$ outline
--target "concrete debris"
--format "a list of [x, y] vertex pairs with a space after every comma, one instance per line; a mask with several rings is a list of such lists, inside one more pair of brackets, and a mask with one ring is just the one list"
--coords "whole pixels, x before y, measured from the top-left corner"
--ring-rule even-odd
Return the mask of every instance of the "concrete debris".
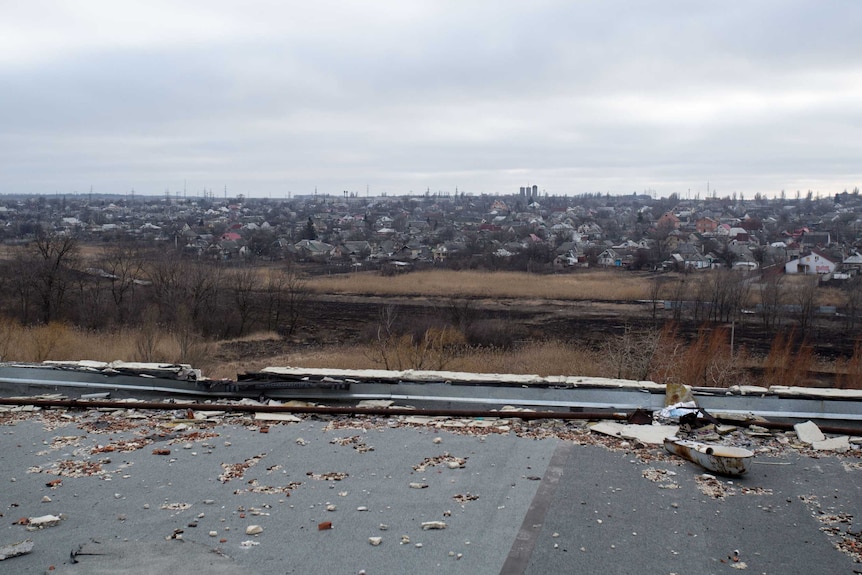
[[412, 482], [408, 484], [411, 489], [424, 489], [429, 487], [430, 486], [426, 483]]
[[246, 529], [246, 535], [255, 535], [259, 534], [263, 532], [263, 530], [262, 526], [258, 525], [249, 525]]
[[446, 420], [446, 418], [441, 416], [405, 416], [400, 419], [406, 424], [421, 425], [431, 425], [436, 424], [442, 422]]
[[242, 479], [246, 470], [255, 465], [266, 455], [261, 453], [260, 455], [249, 458], [243, 462], [230, 464], [226, 463], [222, 463], [221, 466], [224, 472], [218, 476], [218, 479], [222, 484], [235, 479]]
[[444, 529], [448, 526], [445, 522], [441, 521], [431, 521], [427, 522], [423, 522], [420, 527], [424, 530], [435, 530]]
[[419, 472], [424, 472], [427, 468], [439, 465], [446, 464], [450, 469], [454, 469], [466, 466], [467, 458], [461, 458], [455, 457], [447, 452], [438, 456], [426, 458], [420, 463], [413, 466], [413, 470]]
[[803, 423], [794, 424], [794, 429], [800, 441], [807, 444], [813, 444], [816, 442], [823, 442], [826, 438], [815, 423], [809, 420]]
[[183, 511], [189, 509], [192, 505], [188, 503], [182, 503], [176, 502], [178, 503], [167, 503], [160, 505], [160, 509], [165, 510], [176, 510]]
[[645, 444], [656, 445], [663, 444], [665, 438], [676, 435], [679, 430], [679, 426], [675, 425], [639, 425], [623, 424], [611, 421], [602, 421], [589, 426], [592, 431], [616, 437], [620, 437], [628, 439], [633, 439]]
[[813, 442], [812, 446], [815, 450], [822, 451], [834, 451], [842, 453], [846, 452], [850, 450], [849, 436], [841, 436]]
[[694, 399], [691, 386], [678, 383], [668, 383], [666, 386], [665, 405], [666, 407], [689, 402], [694, 403]]
[[26, 540], [0, 547], [0, 561], [29, 553], [32, 551], [34, 544], [31, 539], [26, 539]]
[[254, 419], [258, 421], [273, 421], [293, 423], [301, 422], [302, 419], [292, 414], [275, 412], [273, 413], [255, 412]]
[[29, 517], [25, 528], [29, 531], [35, 531], [41, 529], [58, 525], [62, 519], [62, 517], [48, 514], [50, 515], [46, 515], [37, 517]]
[[669, 470], [650, 467], [642, 471], [642, 476], [650, 481], [658, 483], [660, 488], [671, 489], [676, 489], [680, 487], [673, 478], [676, 476], [676, 472]]
[[328, 472], [320, 474], [312, 472], [307, 472], [306, 475], [311, 478], [316, 480], [331, 481], [339, 481], [343, 480], [348, 477], [348, 474], [343, 472]]
[[[456, 501], [463, 504], [468, 501], [472, 501], [480, 499], [478, 495], [474, 495], [469, 492], [465, 494], [457, 494], [452, 498]], [[451, 513], [448, 514], [451, 515]]]
[[704, 473], [694, 478], [699, 490], [704, 494], [715, 499], [723, 500], [730, 495], [735, 495], [736, 491], [731, 482], [726, 484], [720, 481], [713, 475]]
[[381, 545], [382, 541], [382, 537], [377, 536], [373, 536], [368, 538], [369, 543], [373, 546], [377, 546]]

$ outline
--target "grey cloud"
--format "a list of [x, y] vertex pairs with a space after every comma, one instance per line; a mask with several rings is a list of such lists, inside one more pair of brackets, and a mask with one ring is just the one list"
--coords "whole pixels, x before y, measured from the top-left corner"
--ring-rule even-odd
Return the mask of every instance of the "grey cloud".
[[862, 157], [862, 145], [855, 143], [862, 111], [858, 101], [861, 4], [847, 1], [821, 4], [793, 0], [719, 3], [661, 2], [540, 2], [510, 6], [494, 2], [401, 5], [351, 4], [349, 14], [338, 14], [337, 3], [309, 12], [275, 3], [208, 5], [221, 22], [237, 24], [223, 35], [200, 34], [184, 45], [175, 30], [169, 41], [74, 49], [24, 66], [1, 66], [0, 191], [51, 191], [86, 186], [134, 188], [158, 193], [190, 177], [199, 186], [232, 186], [263, 194], [324, 188], [353, 189], [369, 183], [396, 194], [417, 188], [460, 185], [472, 190], [506, 191], [528, 179], [556, 192], [608, 191], [628, 193], [661, 183], [668, 193], [713, 179], [740, 188], [776, 191], [788, 182], [831, 182], [843, 188], [862, 174], [854, 158]]

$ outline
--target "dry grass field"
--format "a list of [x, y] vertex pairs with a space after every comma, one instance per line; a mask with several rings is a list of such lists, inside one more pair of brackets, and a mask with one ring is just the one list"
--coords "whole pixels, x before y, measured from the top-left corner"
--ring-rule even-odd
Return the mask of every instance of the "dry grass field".
[[[12, 320], [0, 320], [0, 360], [34, 362], [46, 360], [148, 361], [191, 364], [209, 377], [232, 379], [238, 374], [271, 366], [290, 366], [344, 368], [442, 369], [473, 372], [618, 377], [620, 370], [609, 357], [622, 328], [633, 317], [622, 314], [650, 314], [649, 304], [631, 303], [655, 298], [692, 297], [706, 274], [657, 274], [611, 270], [593, 270], [557, 275], [538, 275], [525, 273], [434, 270], [387, 276], [374, 272], [304, 277], [302, 283], [329, 312], [327, 337], [319, 337], [320, 323], [314, 309], [307, 311], [305, 332], [286, 339], [273, 332], [255, 333], [242, 338], [220, 341], [206, 340], [191, 329], [185, 332], [135, 325], [104, 331], [88, 331], [60, 323], [26, 326]], [[449, 309], [454, 299], [478, 300], [470, 310], [480, 322], [486, 314], [499, 327], [513, 321], [530, 322], [529, 339], [519, 336], [516, 344], [497, 348], [496, 344], [465, 345], [464, 332], [458, 334], [461, 343], [434, 345], [417, 341], [392, 340], [382, 352], [380, 342], [367, 341], [370, 331], [361, 329], [381, 320], [377, 315], [388, 296], [413, 311], [429, 308]], [[840, 386], [862, 387], [862, 348], [851, 356], [825, 363], [814, 357], [795, 371], [828, 373]], [[782, 349], [773, 342], [770, 354], [734, 359], [734, 373], [761, 372], [777, 380], [788, 377], [786, 366], [792, 357], [802, 357], [797, 350]], [[691, 372], [726, 371], [727, 365], [700, 365], [695, 357], [717, 354], [697, 352], [702, 342], [679, 340], [674, 347], [690, 355]], [[565, 313], [579, 319], [578, 328], [601, 331], [601, 338], [586, 346], [586, 330], [576, 337], [562, 337], [569, 324], [559, 321]], [[842, 305], [845, 293], [836, 289], [817, 288], [817, 302], [822, 305]], [[807, 282], [806, 278], [786, 276], [780, 281], [791, 291]], [[650, 377], [689, 377], [653, 367]], [[758, 303], [758, 285], [752, 284], [746, 306]], [[262, 275], [284, 266], [278, 262], [256, 268]], [[716, 349], [730, 348], [726, 342], [715, 340]], [[353, 329], [351, 338], [345, 337], [344, 325]], [[684, 283], [687, 289], [683, 295], [677, 287]], [[662, 290], [653, 289], [660, 277]], [[410, 321], [412, 316], [402, 316], [399, 321]], [[521, 314], [505, 315], [516, 308]], [[552, 324], [564, 327], [552, 332]], [[383, 301], [372, 305], [368, 300]]]
[[310, 278], [307, 285], [312, 291], [319, 293], [351, 295], [391, 295], [396, 296], [506, 298], [618, 301], [630, 301], [650, 298], [650, 283], [646, 274], [603, 270], [556, 275], [542, 275], [514, 272], [496, 272], [431, 270], [385, 277], [376, 272], [366, 272]]

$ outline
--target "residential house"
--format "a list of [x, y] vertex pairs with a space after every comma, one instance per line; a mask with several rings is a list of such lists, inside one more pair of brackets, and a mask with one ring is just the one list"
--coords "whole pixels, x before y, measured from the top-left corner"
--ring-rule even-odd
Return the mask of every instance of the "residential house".
[[597, 264], [604, 267], [622, 267], [623, 263], [623, 256], [612, 248], [607, 248], [598, 255]]
[[834, 272], [838, 264], [817, 251], [813, 251], [807, 255], [791, 260], [785, 264], [785, 273], [792, 274], [800, 273], [805, 274], [829, 274]]

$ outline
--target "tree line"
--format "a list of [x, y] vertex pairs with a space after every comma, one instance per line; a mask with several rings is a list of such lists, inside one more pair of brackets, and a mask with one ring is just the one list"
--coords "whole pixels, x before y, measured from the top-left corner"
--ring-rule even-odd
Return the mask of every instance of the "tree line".
[[293, 334], [299, 325], [308, 294], [306, 283], [293, 261], [287, 261], [264, 268], [188, 258], [172, 246], [143, 245], [133, 242], [118, 242], [107, 245], [95, 257], [83, 258], [81, 243], [73, 236], [39, 231], [32, 242], [0, 262], [2, 293], [0, 303], [1, 314], [27, 325], [67, 322], [86, 329], [103, 329], [148, 323], [169, 330], [190, 330], [206, 338], [238, 337], [257, 330], [275, 330], [286, 335]]

